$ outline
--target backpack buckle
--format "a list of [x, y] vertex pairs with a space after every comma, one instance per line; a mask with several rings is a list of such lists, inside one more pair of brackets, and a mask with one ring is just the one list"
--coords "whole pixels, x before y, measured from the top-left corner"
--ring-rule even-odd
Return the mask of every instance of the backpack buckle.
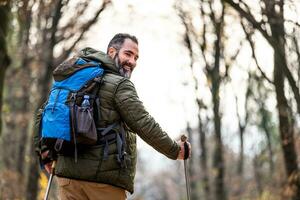
[[76, 93], [71, 93], [71, 95], [70, 99], [75, 101], [76, 97]]

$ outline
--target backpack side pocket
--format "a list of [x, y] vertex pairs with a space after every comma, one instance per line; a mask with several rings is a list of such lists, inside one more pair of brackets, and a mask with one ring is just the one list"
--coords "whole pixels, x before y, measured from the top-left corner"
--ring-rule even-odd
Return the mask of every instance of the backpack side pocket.
[[94, 120], [93, 113], [93, 108], [89, 107], [84, 107], [74, 105], [75, 112], [76, 126], [77, 138], [76, 138], [78, 143], [81, 144], [93, 145], [97, 143], [97, 132]]

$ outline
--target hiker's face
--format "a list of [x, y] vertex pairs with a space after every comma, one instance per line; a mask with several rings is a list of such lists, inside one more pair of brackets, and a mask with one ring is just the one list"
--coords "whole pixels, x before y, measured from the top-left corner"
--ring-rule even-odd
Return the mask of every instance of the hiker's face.
[[115, 64], [118, 68], [122, 76], [123, 75], [125, 77], [130, 78], [132, 72], [136, 66], [136, 63], [139, 56], [138, 51], [138, 46], [135, 42], [130, 39], [125, 39], [125, 40], [122, 46], [119, 51], [112, 47], [114, 51], [113, 50], [110, 56], [114, 59]]

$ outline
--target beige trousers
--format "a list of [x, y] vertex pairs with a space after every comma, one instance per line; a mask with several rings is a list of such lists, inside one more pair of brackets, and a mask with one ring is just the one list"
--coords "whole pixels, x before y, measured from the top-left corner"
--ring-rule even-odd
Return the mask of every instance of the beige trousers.
[[106, 184], [97, 183], [78, 180], [70, 179], [69, 178], [57, 177], [58, 186], [60, 199], [63, 200], [125, 200], [126, 198], [126, 193], [124, 189], [110, 185]]

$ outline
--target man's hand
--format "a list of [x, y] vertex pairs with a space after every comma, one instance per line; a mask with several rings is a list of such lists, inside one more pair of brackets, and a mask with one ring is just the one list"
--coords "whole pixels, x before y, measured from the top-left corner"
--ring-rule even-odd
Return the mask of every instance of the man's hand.
[[51, 174], [52, 172], [52, 167], [53, 161], [50, 162], [44, 165], [45, 169], [47, 172], [47, 173]]
[[181, 149], [180, 149], [177, 159], [182, 160], [184, 160], [185, 154], [185, 150], [184, 143], [186, 142], [188, 146], [188, 158], [192, 157], [191, 156], [191, 145], [188, 141], [187, 143], [187, 137], [183, 135], [184, 136], [182, 136], [180, 141], [177, 141], [177, 142], [180, 146]]
[[[53, 161], [51, 161], [45, 164], [44, 163], [45, 170], [48, 171], [46, 172], [50, 174], [52, 171], [52, 167]], [[49, 154], [49, 150], [46, 151], [41, 154], [41, 156], [42, 160], [47, 158]]]

